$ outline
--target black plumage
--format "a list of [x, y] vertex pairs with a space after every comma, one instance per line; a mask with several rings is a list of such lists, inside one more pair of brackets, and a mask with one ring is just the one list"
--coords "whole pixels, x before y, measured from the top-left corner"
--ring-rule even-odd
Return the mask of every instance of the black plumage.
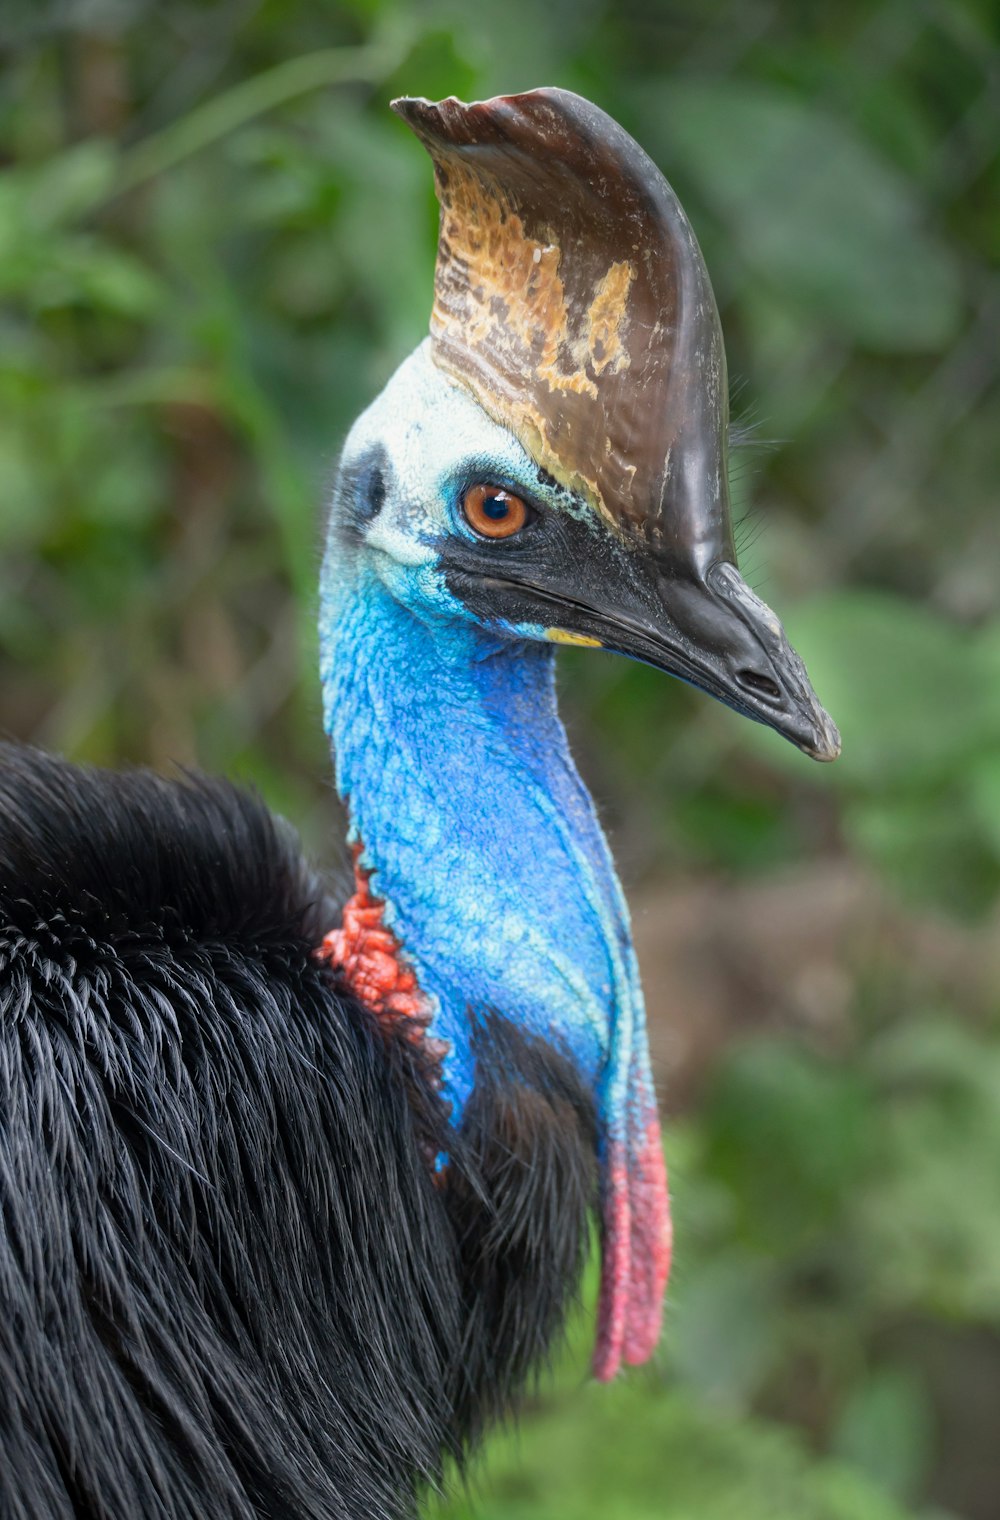
[[[82, 769], [22, 747], [0, 746], [0, 1371], [0, 1514], [7, 1520], [178, 1520], [182, 1517], [381, 1517], [409, 1513], [422, 1484], [436, 1481], [446, 1455], [460, 1457], [493, 1414], [507, 1406], [555, 1337], [580, 1274], [593, 1186], [593, 1101], [568, 1061], [496, 1015], [478, 1030], [480, 1082], [458, 1136], [448, 1130], [420, 1051], [353, 1000], [314, 952], [334, 916], [321, 881], [303, 861], [292, 833], [253, 797], [224, 783]], [[447, 1187], [439, 1184], [427, 1156], [448, 1150]]]

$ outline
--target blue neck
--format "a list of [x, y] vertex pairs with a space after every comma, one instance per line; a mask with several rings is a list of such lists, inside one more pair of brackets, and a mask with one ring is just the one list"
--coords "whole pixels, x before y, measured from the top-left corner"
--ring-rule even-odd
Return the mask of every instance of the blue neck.
[[492, 1010], [564, 1047], [586, 1079], [598, 1090], [600, 1107], [616, 1109], [624, 1100], [634, 1036], [642, 1034], [642, 1003], [624, 901], [594, 808], [572, 760], [556, 706], [552, 649], [546, 644], [502, 642], [459, 620], [424, 623], [397, 602], [358, 555], [345, 581], [343, 561], [324, 577], [321, 618], [321, 667], [326, 725], [334, 746], [338, 789], [348, 808], [352, 838], [364, 845], [361, 862], [433, 1010], [430, 1034], [450, 1042], [444, 1065], [445, 1090], [457, 1125], [475, 1081], [471, 1036], [475, 1020]]

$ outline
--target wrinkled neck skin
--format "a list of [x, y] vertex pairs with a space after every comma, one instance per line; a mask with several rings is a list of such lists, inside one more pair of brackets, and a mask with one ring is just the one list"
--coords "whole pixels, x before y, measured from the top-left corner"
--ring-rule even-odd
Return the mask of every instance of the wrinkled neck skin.
[[476, 1080], [473, 1034], [478, 1020], [497, 1013], [568, 1054], [595, 1094], [601, 1129], [603, 1274], [595, 1370], [602, 1379], [613, 1375], [621, 1360], [645, 1361], [657, 1339], [670, 1240], [660, 1141], [649, 1062], [642, 994], [623, 895], [593, 805], [575, 767], [557, 711], [551, 646], [496, 638], [471, 622], [447, 618], [423, 620], [396, 601], [372, 567], [370, 553], [333, 529], [321, 589], [321, 668], [326, 726], [334, 747], [337, 788], [348, 810], [352, 843], [431, 1011], [430, 1036], [446, 1042], [442, 1090], [458, 1128]]
[[470, 1030], [476, 1018], [493, 1010], [538, 1035], [563, 1044], [586, 1080], [596, 1089], [610, 1063], [609, 1030], [626, 1034], [643, 1012], [624, 902], [592, 804], [573, 763], [555, 704], [553, 649], [541, 644], [499, 643], [475, 627], [451, 624], [432, 629], [397, 604], [377, 579], [362, 569], [351, 585], [326, 586], [324, 638], [325, 715], [334, 748], [338, 789], [349, 810], [352, 841], [362, 844], [361, 865], [372, 872], [372, 891], [388, 904], [387, 917], [433, 1007], [430, 1034], [450, 1044], [443, 1062], [445, 1093], [459, 1125], [475, 1080]]

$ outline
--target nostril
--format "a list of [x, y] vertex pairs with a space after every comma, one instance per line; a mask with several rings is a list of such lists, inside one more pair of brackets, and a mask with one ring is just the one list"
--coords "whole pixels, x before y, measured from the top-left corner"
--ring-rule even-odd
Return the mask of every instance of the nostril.
[[736, 681], [742, 689], [757, 696], [776, 701], [781, 698], [781, 690], [775, 681], [769, 677], [751, 669], [743, 669], [736, 672]]

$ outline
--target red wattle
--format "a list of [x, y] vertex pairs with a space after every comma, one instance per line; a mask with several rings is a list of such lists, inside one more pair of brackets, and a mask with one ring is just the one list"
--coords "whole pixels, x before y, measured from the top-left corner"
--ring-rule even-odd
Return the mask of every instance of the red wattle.
[[382, 1022], [400, 1028], [414, 1042], [423, 1040], [430, 1017], [428, 1006], [417, 985], [413, 970], [406, 964], [399, 941], [384, 923], [385, 903], [371, 894], [370, 872], [360, 865], [361, 845], [356, 843], [353, 848], [355, 891], [343, 907], [342, 927], [329, 931], [316, 954], [328, 962], [351, 991]]
[[655, 1350], [661, 1330], [663, 1298], [670, 1269], [672, 1234], [669, 1199], [658, 1117], [654, 1110], [648, 1117], [634, 1153], [627, 1156], [625, 1144], [615, 1140], [609, 1143], [604, 1166], [602, 1264], [597, 1333], [592, 1369], [598, 1381], [611, 1381], [623, 1361], [634, 1366], [648, 1360]]
[[602, 1212], [603, 1216], [601, 1274], [596, 1339], [592, 1362], [593, 1375], [600, 1381], [611, 1381], [619, 1370], [628, 1311], [631, 1264], [631, 1216], [628, 1173], [623, 1144], [610, 1140], [605, 1160], [602, 1182]]
[[630, 1286], [623, 1350], [624, 1361], [632, 1365], [642, 1364], [652, 1356], [658, 1343], [662, 1324], [663, 1301], [670, 1270], [672, 1249], [672, 1226], [666, 1172], [658, 1117], [654, 1114], [648, 1122], [640, 1150], [633, 1163], [630, 1180], [632, 1237]]

